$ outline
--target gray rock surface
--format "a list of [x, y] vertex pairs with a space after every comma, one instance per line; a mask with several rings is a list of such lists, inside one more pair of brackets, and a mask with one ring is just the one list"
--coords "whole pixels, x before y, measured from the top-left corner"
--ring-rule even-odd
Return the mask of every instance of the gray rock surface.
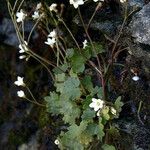
[[135, 7], [142, 8], [144, 5], [144, 0], [128, 0], [128, 3], [130, 7]]
[[[13, 46], [18, 47], [19, 43], [16, 33], [12, 20], [8, 18], [3, 18], [1, 23], [0, 24], [0, 34], [1, 38], [0, 41], [6, 44]], [[34, 23], [30, 21], [26, 21], [24, 24], [24, 32], [29, 34], [34, 24], [32, 24]], [[33, 39], [37, 38], [38, 34], [37, 36], [37, 32], [33, 32], [32, 37]]]
[[143, 44], [147, 44], [150, 45], [150, 3], [149, 3], [146, 5], [137, 13], [136, 14], [132, 19], [130, 26], [132, 33], [132, 35], [135, 39], [135, 41]]
[[[90, 28], [108, 35], [111, 36], [116, 34], [116, 31], [119, 25], [121, 25], [122, 21], [120, 17], [120, 14], [113, 14], [110, 9], [111, 8], [107, 8], [103, 10], [99, 10], [95, 15], [90, 25]], [[95, 9], [95, 7], [91, 6], [89, 6], [85, 12], [82, 12], [82, 16], [85, 24], [87, 25], [90, 22], [88, 22], [90, 19]], [[78, 15], [74, 17], [73, 22], [79, 26], [82, 26], [81, 20]], [[86, 13], [89, 12], [88, 14]]]

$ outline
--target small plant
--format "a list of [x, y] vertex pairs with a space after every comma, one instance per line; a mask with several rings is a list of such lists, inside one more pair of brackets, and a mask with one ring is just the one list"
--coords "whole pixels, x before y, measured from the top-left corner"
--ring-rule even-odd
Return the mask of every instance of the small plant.
[[[46, 3], [42, 2], [37, 5], [32, 16], [30, 16], [23, 9], [23, 0], [20, 4], [18, 0], [13, 7], [8, 0], [7, 0], [8, 8], [18, 36], [20, 43], [19, 47], [20, 59], [25, 59], [29, 61], [31, 56], [44, 66], [50, 75], [54, 85], [53, 90], [50, 91], [49, 95], [44, 98], [45, 100], [42, 104], [37, 101], [27, 85], [23, 81], [23, 77], [19, 77], [15, 84], [27, 89], [31, 96], [32, 100], [29, 99], [22, 90], [17, 93], [19, 97], [21, 97], [39, 106], [45, 107], [50, 114], [60, 116], [64, 122], [66, 128], [59, 134], [54, 143], [62, 150], [68, 149], [73, 150], [93, 149], [96, 148], [106, 150], [114, 150], [118, 148], [111, 145], [107, 139], [108, 132], [120, 132], [112, 124], [113, 120], [119, 117], [123, 104], [120, 96], [114, 100], [110, 100], [108, 95], [110, 91], [107, 87], [109, 79], [109, 74], [114, 62], [116, 54], [116, 47], [127, 17], [126, 15], [120, 31], [114, 44], [110, 56], [111, 61], [109, 62], [108, 58], [104, 58], [106, 52], [104, 46], [99, 42], [93, 42], [88, 32], [88, 29], [93, 18], [98, 8], [102, 6], [103, 1], [93, 0], [97, 2], [97, 6], [87, 26], [82, 18], [79, 6], [89, 2], [88, 1], [78, 0], [69, 0], [70, 4], [75, 8], [81, 20], [87, 39], [84, 40], [82, 45], [76, 40], [73, 34], [63, 19], [61, 12], [57, 8], [57, 4], [52, 4], [49, 8]], [[30, 39], [33, 31], [38, 25], [42, 25], [48, 34], [46, 34], [47, 38], [45, 42], [54, 52], [56, 61], [50, 61], [34, 52], [30, 47]], [[31, 19], [31, 17], [36, 21], [28, 37], [25, 37], [24, 30], [24, 20]], [[73, 46], [68, 46], [67, 41], [60, 32], [63, 25], [75, 44], [69, 44]], [[49, 24], [56, 27], [52, 30], [49, 28]], [[53, 69], [52, 70], [48, 69], [50, 65]], [[96, 82], [93, 82], [95, 78]]]

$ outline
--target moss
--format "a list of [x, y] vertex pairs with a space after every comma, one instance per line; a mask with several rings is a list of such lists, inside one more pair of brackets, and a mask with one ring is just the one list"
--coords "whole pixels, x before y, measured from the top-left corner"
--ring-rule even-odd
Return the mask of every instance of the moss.
[[13, 132], [15, 131], [10, 131], [8, 140], [10, 145], [12, 145], [17, 146], [22, 144], [27, 140], [26, 137], [26, 136], [23, 132], [18, 134], [19, 133]]
[[39, 125], [41, 128], [47, 125], [50, 121], [50, 120], [46, 111], [46, 109], [42, 109], [40, 112], [38, 120], [39, 124]]

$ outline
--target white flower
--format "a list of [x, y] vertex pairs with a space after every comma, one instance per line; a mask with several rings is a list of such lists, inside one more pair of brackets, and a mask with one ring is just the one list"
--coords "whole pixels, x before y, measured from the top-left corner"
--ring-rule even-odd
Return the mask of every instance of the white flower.
[[137, 81], [140, 79], [138, 76], [134, 76], [133, 75], [132, 80]]
[[58, 10], [56, 9], [57, 5], [58, 4], [54, 3], [52, 4], [51, 4], [50, 8], [49, 6], [50, 11], [53, 11], [57, 13]]
[[33, 15], [32, 16], [33, 19], [35, 20], [39, 18], [40, 16], [38, 11], [35, 11]]
[[23, 81], [23, 77], [17, 76], [17, 81], [14, 82], [15, 85], [20, 86], [25, 86], [25, 83]]
[[92, 103], [90, 103], [89, 107], [94, 108], [94, 111], [98, 111], [99, 109], [103, 108], [104, 104], [104, 101], [100, 99], [98, 99], [92, 98]]
[[37, 10], [41, 9], [42, 5], [41, 3], [38, 3], [36, 7], [36, 11]]
[[19, 44], [19, 49], [20, 47], [19, 53], [23, 53], [27, 51], [28, 51], [27, 45], [28, 45], [26, 41], [24, 41], [24, 44]]
[[95, 2], [100, 1], [98, 0], [92, 0]]
[[59, 143], [60, 143], [58, 139], [57, 139], [53, 142], [57, 145], [59, 145]]
[[19, 59], [22, 59], [26, 58], [26, 55], [23, 55], [19, 56]]
[[71, 4], [75, 7], [73, 8], [78, 8], [79, 5], [83, 5], [84, 3], [84, 1], [82, 0], [70, 0], [70, 4]]
[[117, 112], [115, 108], [113, 107], [112, 106], [110, 110], [113, 115], [116, 115]]
[[17, 12], [16, 14], [17, 18], [17, 22], [23, 22], [26, 16], [27, 16], [26, 12], [25, 14], [21, 8], [20, 12]]
[[44, 43], [51, 46], [52, 48], [56, 42], [56, 39], [54, 38], [47, 38], [47, 41]]
[[127, 1], [125, 0], [120, 0], [121, 3], [125, 3]]
[[84, 50], [87, 46], [87, 40], [85, 39], [83, 43], [83, 48]]
[[50, 33], [48, 36], [48, 37], [55, 38], [56, 38], [57, 34], [55, 29], [51, 32]]
[[18, 97], [20, 97], [25, 98], [25, 94], [24, 91], [21, 90], [17, 92]]

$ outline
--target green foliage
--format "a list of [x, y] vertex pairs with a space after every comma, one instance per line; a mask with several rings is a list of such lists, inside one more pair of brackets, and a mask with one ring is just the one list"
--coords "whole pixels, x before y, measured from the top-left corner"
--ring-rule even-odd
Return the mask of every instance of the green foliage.
[[73, 49], [67, 49], [66, 54], [66, 56], [70, 62], [71, 66], [71, 67], [75, 73], [82, 73], [84, 71], [85, 67], [85, 62], [92, 57], [96, 57], [96, 55], [104, 52], [104, 50], [101, 44], [93, 42], [93, 43], [95, 50], [92, 50], [92, 46], [90, 45], [87, 46], [86, 49], [84, 49], [80, 51], [79, 52], [76, 48], [75, 50]]
[[[62, 132], [58, 138], [60, 142], [59, 147], [61, 149], [79, 150], [83, 150], [89, 147], [90, 143], [96, 138], [98, 141], [102, 142], [103, 138], [105, 135], [105, 125], [112, 119], [117, 116], [118, 118], [120, 110], [123, 104], [121, 101], [121, 97], [118, 97], [114, 104], [110, 106], [105, 105], [100, 111], [100, 117], [97, 117], [96, 112], [88, 106], [93, 101], [91, 101], [93, 97], [97, 96], [99, 98], [103, 97], [102, 87], [97, 87], [99, 86], [94, 87], [91, 76], [86, 75], [82, 78], [79, 77], [79, 72], [82, 73], [78, 70], [73, 70], [73, 65], [69, 71], [69, 75], [63, 72], [55, 71], [55, 86], [56, 90], [52, 92], [51, 91], [49, 96], [45, 97], [45, 101], [47, 102], [47, 111], [53, 115], [61, 115], [64, 123], [68, 124], [66, 132]], [[78, 54], [74, 54], [73, 48], [67, 51], [67, 58], [72, 58], [77, 57]], [[109, 145], [103, 145], [103, 150], [114, 150], [114, 147]], [[117, 115], [112, 115], [109, 108], [113, 106], [117, 110]], [[117, 130], [109, 130], [107, 129], [110, 133]], [[75, 59], [71, 60], [71, 64]], [[68, 66], [70, 65], [65, 65]]]
[[[115, 115], [111, 113], [110, 109], [112, 105], [117, 112], [117, 118], [121, 110], [122, 104], [120, 96], [114, 104], [110, 102], [110, 104], [105, 103], [103, 107], [99, 111], [100, 113], [98, 117], [96, 112], [88, 106], [92, 103], [92, 98], [96, 97], [103, 100], [103, 88], [99, 86], [95, 86], [93, 83], [93, 76], [87, 75], [85, 72], [86, 64], [89, 60], [94, 58], [98, 54], [105, 52], [101, 44], [93, 42], [94, 48], [94, 51], [89, 43], [85, 49], [79, 49], [81, 50], [70, 48], [66, 50], [66, 55], [64, 60], [64, 64], [54, 68], [53, 70], [55, 77], [55, 84], [54, 82], [55, 90], [49, 93], [51, 94], [45, 98], [47, 109], [47, 111], [53, 115], [61, 115], [62, 119], [66, 125], [66, 130], [61, 132], [57, 139], [59, 139], [59, 143], [58, 147], [62, 150], [67, 150], [65, 149], [74, 150], [81, 150], [88, 149], [91, 143], [94, 143], [94, 140], [98, 141], [102, 145], [105, 134], [106, 125], [107, 125], [109, 121], [113, 119]], [[108, 145], [104, 144], [103, 147], [104, 150], [114, 150], [113, 146]], [[109, 131], [109, 128], [106, 129]]]
[[91, 76], [85, 76], [81, 82], [84, 87], [88, 92], [92, 92], [93, 90], [93, 84], [91, 80]]
[[121, 102], [121, 96], [119, 96], [116, 100], [114, 104], [114, 107], [117, 111], [117, 116], [116, 114], [115, 118], [118, 118], [119, 116], [120, 111], [121, 112], [123, 104], [123, 102]]
[[116, 150], [114, 146], [106, 144], [105, 143], [102, 147], [103, 150]]
[[86, 48], [86, 54], [90, 55], [89, 56], [88, 58], [92, 57], [96, 57], [96, 55], [101, 53], [105, 52], [104, 48], [103, 47], [100, 43], [93, 42], [93, 47], [94, 45], [95, 50], [93, 50], [91, 45], [88, 45]]
[[74, 72], [76, 73], [80, 73], [81, 72], [82, 73], [84, 71], [85, 67], [85, 61], [86, 61], [84, 57], [78, 52], [77, 51], [73, 53], [75, 54], [71, 57], [71, 66]]
[[[100, 149], [107, 150], [115, 150], [115, 147], [103, 143], [105, 139], [105, 135], [118, 133], [117, 129], [112, 127], [111, 123], [112, 123], [114, 118], [118, 118], [121, 111], [123, 104], [121, 101], [121, 97], [117, 98], [114, 104], [111, 101], [107, 102], [109, 96], [108, 95], [107, 82], [110, 80], [105, 78], [109, 77], [109, 68], [111, 71], [113, 60], [107, 60], [107, 55], [104, 56], [104, 60], [101, 54], [105, 52], [105, 51], [101, 43], [92, 41], [88, 34], [86, 32], [89, 42], [83, 44], [85, 48], [82, 48], [80, 44], [77, 43], [76, 38], [72, 33], [71, 28], [71, 24], [69, 28], [64, 21], [62, 16], [64, 16], [63, 5], [58, 6], [51, 11], [49, 5], [46, 4], [47, 0], [45, 2], [41, 0], [42, 7], [38, 9], [41, 16], [37, 21], [38, 22], [39, 20], [41, 27], [43, 24], [44, 28], [40, 27], [45, 32], [49, 33], [50, 31], [49, 27], [56, 26], [56, 36], [48, 35], [48, 42], [52, 37], [53, 42], [48, 44], [53, 50], [56, 57], [57, 62], [52, 62], [43, 58], [31, 50], [25, 52], [26, 56], [31, 56], [40, 62], [47, 69], [54, 80], [54, 84], [53, 91], [50, 92], [49, 96], [45, 96], [46, 108], [46, 112], [44, 111], [39, 114], [39, 121], [41, 126], [44, 126], [48, 119], [48, 117], [43, 118], [47, 112], [53, 115], [57, 115], [63, 119], [64, 125], [64, 129], [58, 137], [59, 142], [58, 147], [63, 150], [79, 150], [92, 149], [91, 145], [97, 142], [100, 146]], [[77, 48], [66, 48], [70, 44], [65, 41], [63, 29], [59, 32], [59, 28], [63, 25], [70, 34], [73, 40], [76, 44]], [[18, 25], [15, 21], [16, 21], [16, 13], [12, 12], [11, 16], [14, 20], [15, 29], [19, 29], [23, 24]], [[98, 74], [101, 80], [98, 84], [93, 82], [96, 79], [92, 79]], [[25, 40], [23, 36], [21, 36], [25, 33], [18, 34], [19, 34], [19, 41], [23, 42]], [[113, 59], [116, 52], [112, 51], [112, 55], [109, 51], [109, 58]], [[90, 67], [92, 75], [87, 74], [85, 69]], [[9, 136], [14, 142], [16, 139], [13, 134]], [[50, 65], [54, 67], [51, 74], [51, 70], [48, 69]], [[34, 103], [36, 103], [34, 98], [30, 92], [32, 98], [34, 99]], [[91, 24], [92, 17], [88, 24]], [[56, 2], [52, 0], [48, 2]], [[16, 8], [11, 9], [16, 11]], [[59, 8], [59, 10], [57, 11], [54, 10]], [[16, 5], [17, 7], [18, 3], [17, 1]], [[102, 104], [99, 104], [101, 100]], [[22, 2], [20, 6], [21, 9]], [[119, 44], [117, 42], [116, 46]]]
[[107, 105], [106, 108], [105, 106], [103, 110], [102, 108], [101, 114], [104, 122], [105, 122], [110, 119], [109, 112], [109, 107]]
[[[57, 88], [56, 87], [56, 91], [61, 93], [61, 96], [66, 98], [74, 100], [75, 99], [79, 98], [81, 94], [80, 89], [79, 87], [80, 83], [79, 79], [74, 77], [66, 77], [66, 80], [63, 82], [61, 82], [59, 78], [59, 80], [56, 79], [56, 83], [55, 84]], [[62, 77], [63, 78], [60, 78], [64, 80], [65, 76], [64, 78], [64, 74], [60, 75], [58, 75]]]
[[84, 109], [82, 116], [81, 115], [82, 120], [86, 120], [87, 121], [92, 122], [94, 117], [95, 117], [95, 112], [89, 108], [88, 107], [85, 111]]

